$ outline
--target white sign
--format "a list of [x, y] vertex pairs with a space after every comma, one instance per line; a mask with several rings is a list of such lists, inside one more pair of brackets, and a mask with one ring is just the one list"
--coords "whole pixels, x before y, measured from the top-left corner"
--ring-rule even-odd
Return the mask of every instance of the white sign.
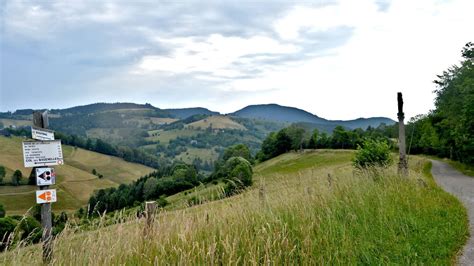
[[36, 191], [36, 200], [37, 204], [51, 203], [57, 201], [56, 193], [56, 189], [50, 189], [48, 190], [40, 190]]
[[40, 140], [54, 140], [54, 131], [49, 130], [35, 127], [31, 127], [32, 137], [33, 139]]
[[61, 140], [57, 140], [57, 141], [23, 142], [23, 147], [24, 167], [34, 167], [44, 166], [63, 165], [63, 156], [61, 144]]
[[56, 174], [55, 176], [54, 168], [36, 168], [36, 180], [37, 186], [44, 186], [51, 185], [55, 184], [55, 180]]

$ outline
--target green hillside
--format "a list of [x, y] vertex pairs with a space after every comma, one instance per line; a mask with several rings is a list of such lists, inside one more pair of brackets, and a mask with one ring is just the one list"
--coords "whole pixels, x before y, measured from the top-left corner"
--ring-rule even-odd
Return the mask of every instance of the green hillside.
[[[138, 164], [130, 163], [118, 158], [97, 153], [69, 146], [63, 145], [63, 149], [65, 165], [55, 167], [57, 175], [58, 202], [53, 204], [53, 211], [72, 211], [86, 204], [93, 191], [100, 188], [104, 188], [116, 186], [123, 183], [129, 183], [141, 176], [150, 173], [154, 169]], [[18, 186], [2, 185], [0, 188], [0, 201], [5, 207], [9, 215], [18, 214], [24, 214], [29, 208], [35, 204], [34, 192], [37, 186], [22, 185]], [[25, 182], [31, 171], [31, 168], [24, 168], [21, 146], [22, 139], [15, 137], [10, 138], [0, 137], [0, 164], [6, 168], [6, 176], [4, 181], [9, 182], [12, 174], [16, 169], [20, 170], [24, 176]], [[93, 169], [104, 177], [100, 179], [91, 173]]]
[[[220, 185], [204, 186], [169, 197], [174, 207], [160, 213], [148, 235], [144, 237], [144, 220], [131, 216], [118, 218], [127, 222], [105, 227], [99, 226], [96, 231], [76, 234], [74, 228], [65, 230], [56, 240], [54, 255], [54, 264], [123, 265], [151, 265], [165, 262], [171, 264], [263, 264], [269, 262], [273, 264], [330, 265], [408, 265], [412, 264], [441, 265], [451, 264], [456, 254], [466, 239], [468, 226], [466, 211], [457, 199], [437, 187], [428, 173], [431, 165], [423, 158], [411, 157], [409, 178], [397, 177], [395, 165], [385, 170], [377, 177], [354, 172], [350, 162], [353, 152], [324, 150], [285, 154], [254, 167], [255, 184], [248, 191], [233, 197], [206, 203], [190, 208], [183, 208], [190, 197], [202, 197], [203, 201], [218, 190]], [[0, 263], [13, 264], [41, 264], [41, 246], [36, 245], [28, 248], [14, 250], [0, 255]]]

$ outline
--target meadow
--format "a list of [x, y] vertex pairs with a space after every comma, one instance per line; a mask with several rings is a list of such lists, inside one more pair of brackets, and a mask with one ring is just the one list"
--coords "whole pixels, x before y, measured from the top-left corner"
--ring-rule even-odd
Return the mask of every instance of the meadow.
[[[114, 217], [122, 223], [104, 227], [105, 219], [96, 220], [96, 231], [82, 231], [71, 224], [55, 239], [54, 264], [106, 265], [115, 264], [137, 265], [176, 264], [303, 264], [353, 265], [358, 264], [382, 265], [391, 264], [413, 264], [444, 265], [453, 263], [468, 234], [468, 224], [466, 211], [457, 199], [437, 187], [430, 175], [430, 162], [420, 157], [411, 157], [409, 176], [405, 178], [397, 176], [395, 166], [379, 171], [377, 175], [367, 173], [355, 172], [350, 161], [353, 151], [308, 151], [303, 153], [288, 153], [258, 165], [254, 169], [255, 182], [251, 188], [236, 196], [191, 207], [161, 210], [156, 214], [154, 222], [148, 233], [144, 234], [144, 220], [118, 212]], [[24, 248], [15, 248], [0, 256], [0, 263], [7, 265], [17, 265], [22, 264], [41, 265], [41, 247], [36, 245]], [[211, 192], [215, 193], [214, 189], [203, 187]]]

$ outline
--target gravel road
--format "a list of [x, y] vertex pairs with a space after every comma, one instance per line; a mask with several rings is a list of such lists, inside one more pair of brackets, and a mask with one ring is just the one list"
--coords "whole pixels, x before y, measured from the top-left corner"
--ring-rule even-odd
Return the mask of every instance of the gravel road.
[[474, 265], [474, 192], [474, 178], [464, 175], [453, 168], [448, 163], [432, 160], [432, 174], [436, 182], [446, 191], [454, 195], [460, 199], [468, 211], [470, 231], [471, 236], [463, 249], [462, 254], [459, 258], [458, 265]]

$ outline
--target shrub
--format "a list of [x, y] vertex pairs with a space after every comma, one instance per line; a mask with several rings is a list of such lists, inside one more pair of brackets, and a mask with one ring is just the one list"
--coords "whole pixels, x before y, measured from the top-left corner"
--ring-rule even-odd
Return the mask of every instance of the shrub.
[[243, 187], [251, 186], [253, 182], [252, 177], [253, 173], [251, 165], [247, 160], [241, 157], [231, 157], [225, 164], [222, 169], [226, 179], [225, 178], [226, 185], [224, 188], [225, 194], [230, 196], [231, 195], [236, 194], [239, 190], [245, 188]]
[[4, 218], [0, 218], [0, 251], [3, 251], [6, 247], [8, 243], [7, 244], [8, 235], [12, 233], [17, 225], [17, 221], [16, 221], [10, 217], [6, 217]]
[[252, 175], [253, 173], [251, 165], [247, 160], [241, 157], [232, 157], [227, 160], [224, 166], [225, 171], [227, 178], [236, 181], [236, 183], [244, 187], [252, 185]]
[[380, 141], [371, 139], [365, 139], [362, 146], [358, 146], [356, 154], [353, 160], [353, 164], [355, 168], [360, 169], [366, 169], [376, 167], [387, 167], [392, 164], [392, 159], [390, 155], [390, 148], [388, 144], [384, 141]]

